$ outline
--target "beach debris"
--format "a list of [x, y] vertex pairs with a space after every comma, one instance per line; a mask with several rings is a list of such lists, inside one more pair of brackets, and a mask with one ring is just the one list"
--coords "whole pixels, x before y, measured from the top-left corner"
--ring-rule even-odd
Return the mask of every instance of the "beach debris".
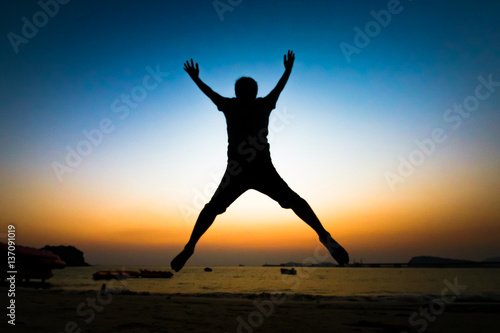
[[141, 278], [171, 278], [173, 275], [173, 273], [169, 271], [154, 271], [143, 269], [140, 270]]
[[296, 275], [297, 273], [297, 271], [293, 268], [290, 269], [284, 268], [279, 269], [281, 270], [281, 274]]

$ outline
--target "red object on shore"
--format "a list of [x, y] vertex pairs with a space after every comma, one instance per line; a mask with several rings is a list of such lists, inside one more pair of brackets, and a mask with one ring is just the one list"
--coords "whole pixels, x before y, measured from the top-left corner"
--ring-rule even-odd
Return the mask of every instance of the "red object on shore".
[[99, 271], [93, 274], [93, 279], [96, 280], [109, 280], [113, 279], [120, 280], [131, 278], [135, 278], [140, 277], [140, 272], [136, 271], [124, 270], [102, 270], [104, 271]]

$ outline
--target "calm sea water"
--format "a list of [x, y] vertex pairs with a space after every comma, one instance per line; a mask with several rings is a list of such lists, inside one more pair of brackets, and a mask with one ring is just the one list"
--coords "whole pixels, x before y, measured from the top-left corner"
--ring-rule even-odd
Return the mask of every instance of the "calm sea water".
[[[95, 266], [91, 267], [71, 267], [53, 271], [54, 277], [50, 279], [51, 289], [84, 291], [89, 290], [98, 290], [104, 282], [109, 286], [124, 287], [131, 292], [166, 293], [170, 294], [177, 293], [192, 294], [207, 293], [254, 294], [280, 292], [290, 294], [299, 294], [336, 297], [409, 297], [435, 297], [451, 284], [460, 285], [461, 296], [465, 299], [481, 298], [500, 301], [500, 269], [466, 268], [457, 269], [453, 268], [340, 268], [297, 268], [297, 276], [281, 275], [279, 267], [213, 267], [213, 272], [204, 272], [203, 267], [187, 267], [169, 279], [153, 279], [135, 278], [113, 283], [93, 280], [92, 274], [99, 270], [117, 269], [138, 270], [140, 267], [106, 266]], [[169, 270], [168, 267], [154, 266], [141, 267], [152, 270]]]

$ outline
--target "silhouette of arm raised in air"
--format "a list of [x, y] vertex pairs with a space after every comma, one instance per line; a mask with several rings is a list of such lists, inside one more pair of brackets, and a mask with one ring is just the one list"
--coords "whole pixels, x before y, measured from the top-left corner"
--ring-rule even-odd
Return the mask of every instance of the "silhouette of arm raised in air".
[[199, 78], [199, 70], [198, 63], [194, 64], [193, 59], [191, 59], [191, 62], [187, 61], [184, 65], [184, 69], [204, 94], [208, 97], [217, 105], [225, 98], [215, 92]]
[[275, 88], [266, 96], [272, 99], [276, 102], [278, 99], [280, 94], [284, 88], [289, 78], [294, 62], [295, 58], [295, 54], [290, 50], [288, 50], [288, 53], [284, 55], [284, 61], [285, 71], [284, 73], [278, 82]]

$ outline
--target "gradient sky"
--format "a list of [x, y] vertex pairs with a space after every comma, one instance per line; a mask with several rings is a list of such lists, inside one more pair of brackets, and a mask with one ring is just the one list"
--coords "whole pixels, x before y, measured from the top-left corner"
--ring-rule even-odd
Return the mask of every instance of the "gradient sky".
[[[234, 81], [241, 76], [252, 76], [259, 84], [259, 97], [268, 94], [283, 73], [283, 55], [289, 48], [296, 52], [295, 68], [271, 118], [271, 152], [276, 168], [289, 185], [308, 201], [331, 234], [351, 253], [351, 259], [367, 262], [405, 262], [417, 254], [479, 260], [500, 255], [500, 85], [500, 4], [496, 1], [401, 1], [398, 6], [394, 1], [234, 1], [218, 13], [211, 0], [201, 1], [73, 1], [52, 9], [52, 17], [39, 13], [42, 9], [36, 1], [11, 2], [2, 9], [0, 24], [3, 40], [0, 47], [1, 89], [0, 233], [5, 237], [8, 223], [16, 226], [18, 244], [29, 246], [73, 245], [82, 250], [91, 264], [168, 264], [188, 239], [198, 212], [213, 192], [225, 167], [227, 142], [224, 117], [199, 90], [183, 70], [182, 63], [191, 57], [200, 64], [200, 78], [223, 96], [234, 97]], [[313, 255], [319, 243], [314, 232], [293, 214], [262, 194], [249, 190], [222, 215], [202, 239], [189, 265], [255, 265], [303, 260]], [[68, 148], [88, 152], [58, 177], [53, 165], [67, 165]], [[378, 15], [386, 22], [373, 24], [374, 14], [389, 8], [392, 16]], [[93, 133], [96, 144], [88, 145], [85, 133]], [[37, 32], [23, 26], [37, 21]], [[368, 39], [356, 35], [368, 28]], [[95, 133], [98, 128], [107, 132], [101, 136]], [[456, 112], [465, 103], [468, 110]], [[156, 70], [160, 76], [147, 77]], [[419, 164], [410, 170], [407, 163]]]

